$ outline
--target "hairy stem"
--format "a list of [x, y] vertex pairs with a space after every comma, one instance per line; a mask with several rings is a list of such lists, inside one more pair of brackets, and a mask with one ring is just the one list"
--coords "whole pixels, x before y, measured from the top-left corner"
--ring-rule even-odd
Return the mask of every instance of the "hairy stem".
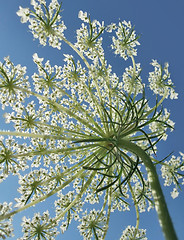
[[155, 203], [155, 207], [158, 215], [159, 221], [161, 227], [166, 240], [176, 240], [178, 239], [176, 235], [174, 227], [170, 216], [164, 196], [161, 188], [157, 173], [154, 165], [151, 160], [150, 156], [140, 147], [126, 139], [122, 139], [118, 142], [119, 147], [123, 148], [140, 157], [142, 160], [146, 168], [148, 176], [148, 178], [151, 188], [153, 196]]

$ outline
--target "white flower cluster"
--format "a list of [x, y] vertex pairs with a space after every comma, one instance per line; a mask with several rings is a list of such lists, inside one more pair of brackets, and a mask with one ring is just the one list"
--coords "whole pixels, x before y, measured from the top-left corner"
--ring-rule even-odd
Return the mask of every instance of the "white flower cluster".
[[16, 207], [21, 207], [21, 206], [26, 204], [29, 200], [33, 201], [37, 199], [50, 191], [49, 184], [46, 186], [42, 185], [42, 182], [48, 180], [50, 177], [47, 170], [42, 168], [31, 171], [30, 173], [29, 173], [22, 176], [20, 174], [19, 179], [19, 181], [20, 187], [18, 188], [18, 192], [21, 193], [21, 197], [15, 199], [17, 203], [16, 202]]
[[[61, 192], [58, 193], [58, 197], [59, 199], [55, 201], [55, 206], [56, 216], [57, 216], [63, 213], [67, 207], [71, 204], [75, 197], [75, 193], [74, 191], [70, 191], [66, 194], [64, 194]], [[62, 222], [61, 229], [62, 233], [66, 230], [70, 223], [71, 223], [72, 219], [77, 220], [79, 219], [79, 212], [83, 211], [82, 210], [83, 203], [79, 200], [74, 204], [72, 206], [68, 211], [66, 215], [66, 220]]]
[[[129, 195], [128, 192], [129, 190], [127, 185], [124, 185], [122, 189], [121, 188], [122, 192], [121, 194], [119, 190], [118, 192], [115, 187], [115, 189], [112, 194], [112, 205], [111, 212], [115, 212], [117, 210], [121, 212], [122, 211], [130, 211], [130, 205], [128, 201], [130, 197], [130, 193]], [[115, 186], [118, 187], [118, 185]]]
[[[165, 141], [167, 140], [167, 136], [168, 136], [166, 132], [168, 128], [169, 125], [170, 127], [170, 131], [173, 131], [175, 123], [170, 119], [169, 120], [170, 114], [166, 108], [164, 108], [163, 113], [163, 114], [158, 117], [157, 120], [157, 121], [152, 122], [149, 124], [149, 128], [152, 132], [156, 132], [163, 133], [162, 135], [162, 139]], [[164, 123], [166, 124], [163, 124]]]
[[[109, 102], [109, 97], [110, 95], [113, 99], [113, 93], [112, 89], [116, 89], [117, 85], [119, 87], [121, 87], [121, 83], [119, 83], [120, 81], [117, 75], [112, 71], [112, 67], [110, 64], [105, 66], [101, 67], [99, 63], [95, 63], [94, 65], [91, 65], [91, 68], [89, 72], [89, 76], [88, 78], [90, 81], [90, 87], [94, 90], [93, 93], [95, 95], [99, 102], [103, 101], [105, 102]], [[110, 104], [114, 105], [118, 104], [117, 101], [116, 97], [112, 100], [114, 101]]]
[[24, 234], [23, 237], [16, 239], [19, 240], [31, 239], [40, 240], [40, 239], [55, 240], [56, 238], [56, 237], [59, 233], [56, 228], [57, 224], [51, 217], [50, 219], [49, 212], [47, 211], [45, 211], [42, 215], [39, 213], [34, 214], [34, 216], [32, 219], [24, 217], [23, 217], [21, 226]]
[[[130, 226], [130, 224], [123, 232], [121, 237], [120, 240], [137, 240], [135, 239], [147, 240], [146, 234], [146, 230], [144, 229], [139, 229], [137, 230], [134, 226]], [[134, 232], [138, 231], [137, 232], [137, 233]]]
[[30, 12], [29, 8], [22, 8], [20, 5], [19, 7], [19, 11], [17, 11], [17, 15], [21, 18], [21, 23], [25, 23], [29, 20]]
[[166, 186], [170, 186], [174, 183], [174, 187], [172, 193], [171, 191], [171, 195], [173, 199], [177, 197], [178, 197], [179, 193], [178, 189], [180, 184], [184, 185], [184, 178], [183, 180], [184, 172], [184, 153], [180, 152], [180, 156], [176, 157], [173, 154], [169, 161], [165, 161], [162, 166], [161, 169], [162, 177], [164, 180], [164, 185]]
[[119, 22], [119, 25], [115, 27], [115, 25], [114, 24], [110, 26], [109, 25], [108, 31], [110, 32], [115, 29], [116, 29], [116, 33], [117, 39], [114, 35], [112, 38], [113, 44], [110, 46], [115, 50], [114, 53], [117, 54], [118, 54], [126, 60], [130, 57], [133, 56], [137, 56], [137, 51], [136, 46], [141, 44], [138, 41], [139, 36], [136, 36], [136, 34], [134, 28], [135, 27], [132, 27], [130, 20], [129, 22], [123, 21], [124, 22]]
[[[6, 237], [9, 237], [10, 238], [14, 236], [13, 232], [12, 223], [12, 218], [8, 218], [8, 219], [1, 221], [0, 222], [0, 238], [2, 239], [6, 239]], [[12, 210], [12, 203], [3, 202], [5, 203], [0, 203], [0, 217], [8, 213]]]
[[97, 239], [102, 240], [103, 238], [103, 234], [105, 230], [105, 228], [104, 228], [107, 218], [106, 220], [106, 215], [105, 211], [103, 212], [101, 212], [98, 210], [92, 209], [88, 215], [86, 210], [84, 213], [84, 215], [80, 221], [81, 221], [81, 223], [78, 227], [80, 233], [83, 237], [84, 240], [89, 240], [92, 238], [93, 234], [95, 235]]
[[45, 0], [31, 0], [31, 4], [33, 5], [34, 9], [34, 11], [30, 10], [26, 8], [19, 7], [19, 11], [17, 13], [18, 16], [21, 17], [21, 22], [25, 24], [28, 20], [30, 24], [29, 27], [33, 35], [36, 40], [38, 38], [41, 45], [46, 46], [47, 40], [48, 38], [49, 45], [55, 48], [61, 49], [61, 42], [64, 36], [63, 32], [66, 30], [66, 27], [61, 19], [60, 13], [61, 11], [61, 4], [59, 4], [57, 0], [52, 0], [47, 8]]
[[36, 64], [38, 69], [38, 73], [34, 73], [32, 77], [34, 86], [35, 87], [35, 91], [39, 93], [43, 93], [44, 96], [48, 96], [53, 100], [55, 100], [59, 93], [61, 94], [57, 88], [59, 84], [58, 81], [58, 80], [62, 78], [61, 73], [61, 66], [54, 65], [56, 66], [53, 67], [51, 66], [49, 60], [47, 61], [46, 62], [44, 66], [43, 63], [42, 63], [44, 59], [43, 58], [39, 58], [37, 53], [33, 54], [33, 60]]
[[31, 130], [33, 133], [36, 127], [36, 120], [40, 114], [40, 112], [35, 110], [35, 105], [34, 101], [32, 101], [28, 103], [27, 106], [20, 108], [19, 111], [15, 111], [10, 113], [6, 113], [5, 115], [6, 123], [14, 122], [14, 128], [19, 132], [28, 132]]
[[89, 19], [87, 15], [87, 12], [83, 12], [81, 9], [78, 14], [78, 18], [82, 20], [84, 22], [89, 23]]
[[169, 64], [167, 63], [166, 62], [163, 68], [161, 65], [156, 61], [158, 60], [152, 60], [152, 61], [151, 65], [154, 67], [154, 71], [149, 73], [149, 77], [148, 80], [150, 83], [149, 87], [154, 93], [159, 95], [162, 96], [166, 95], [166, 99], [169, 95], [170, 97], [170, 99], [176, 99], [178, 98], [178, 94], [175, 92], [173, 84], [171, 79], [170, 78], [170, 74], [168, 70]]
[[75, 63], [75, 62], [72, 55], [66, 54], [64, 54], [64, 61], [65, 63], [62, 69], [62, 75], [61, 73], [62, 82], [63, 83], [60, 82], [60, 86], [62, 85], [62, 89], [64, 89], [68, 91], [71, 94], [72, 98], [80, 102], [86, 101], [86, 94], [84, 94], [84, 88], [86, 84], [87, 81], [86, 70], [87, 69], [83, 68], [79, 60]]
[[0, 100], [3, 109], [7, 106], [9, 105], [15, 109], [19, 109], [26, 95], [25, 95], [21, 89], [22, 88], [26, 88], [27, 90], [31, 87], [28, 81], [28, 76], [24, 76], [26, 73], [26, 67], [21, 67], [21, 64], [15, 65], [11, 62], [9, 57], [4, 57], [4, 63], [0, 62]]
[[28, 152], [27, 151], [27, 147], [25, 143], [21, 145], [17, 145], [19, 144], [12, 138], [14, 137], [8, 137], [7, 139], [3, 139], [1, 136], [0, 143], [0, 182], [6, 179], [11, 172], [13, 175], [18, 174], [20, 170], [23, 171], [28, 168], [27, 162], [27, 158], [23, 157], [15, 157], [17, 154], [25, 152], [24, 153]]
[[103, 196], [103, 191], [102, 191], [98, 193], [96, 193], [96, 187], [99, 183], [101, 179], [100, 177], [100, 173], [99, 175], [95, 176], [96, 177], [92, 180], [90, 188], [87, 189], [85, 193], [85, 194], [84, 198], [85, 196], [84, 202], [89, 203], [92, 205], [92, 204], [96, 204], [100, 202], [100, 197]]
[[139, 94], [137, 93], [142, 93], [144, 84], [143, 86], [142, 80], [140, 76], [141, 70], [140, 64], [136, 64], [135, 69], [131, 66], [130, 66], [126, 68], [124, 73], [123, 74], [123, 88], [125, 92], [129, 93], [133, 93], [135, 95]]
[[75, 44], [76, 47], [88, 57], [88, 58], [93, 60], [94, 61], [96, 60], [97, 62], [98, 57], [102, 59], [104, 59], [104, 51], [102, 47], [102, 37], [100, 37], [100, 36], [105, 28], [104, 26], [104, 22], [100, 23], [99, 21], [95, 20], [94, 19], [91, 23], [90, 15], [89, 17], [87, 17], [87, 13], [85, 12], [80, 11], [78, 17], [88, 25], [82, 23], [81, 28], [76, 31], [77, 35], [77, 41]]

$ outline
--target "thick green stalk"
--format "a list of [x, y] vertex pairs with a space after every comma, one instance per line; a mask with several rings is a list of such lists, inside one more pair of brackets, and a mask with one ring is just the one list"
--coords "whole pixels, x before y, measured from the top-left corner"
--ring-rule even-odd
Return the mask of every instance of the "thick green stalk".
[[155, 204], [155, 207], [158, 215], [159, 221], [161, 227], [166, 240], [176, 240], [178, 239], [176, 235], [174, 227], [169, 213], [165, 199], [163, 194], [155, 167], [151, 160], [151, 159], [147, 153], [140, 147], [126, 139], [122, 139], [118, 142], [118, 146], [127, 150], [139, 157], [141, 158], [146, 168], [148, 176], [148, 180], [150, 184]]

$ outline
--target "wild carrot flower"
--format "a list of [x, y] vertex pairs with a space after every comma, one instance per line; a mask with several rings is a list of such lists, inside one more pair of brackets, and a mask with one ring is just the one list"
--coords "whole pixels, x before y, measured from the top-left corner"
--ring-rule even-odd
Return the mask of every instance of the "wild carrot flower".
[[[0, 235], [1, 239], [6, 239], [6, 237], [10, 237], [15, 235], [13, 235], [12, 218], [7, 218], [9, 219], [6, 219], [0, 222]], [[5, 215], [11, 211], [12, 209], [12, 203], [3, 202], [5, 203], [0, 203], [0, 214], [1, 216]]]
[[30, 22], [29, 27], [34, 37], [39, 39], [40, 44], [45, 46], [48, 38], [49, 44], [51, 46], [55, 48], [61, 49], [61, 41], [64, 36], [63, 32], [66, 30], [66, 27], [61, 19], [60, 13], [61, 11], [61, 4], [59, 4], [57, 0], [52, 0], [47, 8], [46, 3], [46, 1], [38, 0], [32, 0], [31, 3], [34, 9], [34, 11], [30, 10], [31, 9], [19, 7], [19, 12], [18, 10], [17, 15], [21, 17], [21, 22], [25, 24], [28, 20]]
[[84, 215], [81, 220], [81, 223], [78, 228], [80, 233], [83, 237], [84, 239], [89, 240], [93, 237], [93, 235], [98, 239], [103, 239], [103, 232], [105, 229], [104, 230], [104, 225], [106, 221], [105, 212], [101, 212], [97, 211], [94, 209], [92, 209], [88, 215], [86, 211], [84, 214]]
[[175, 198], [179, 195], [179, 189], [178, 189], [180, 184], [184, 184], [183, 178], [184, 174], [182, 173], [184, 169], [184, 154], [180, 152], [180, 156], [177, 157], [173, 155], [169, 161], [165, 161], [161, 168], [162, 176], [164, 180], [164, 184], [165, 186], [169, 186], [174, 185], [173, 192], [172, 190], [171, 195], [174, 199]]
[[116, 26], [111, 26], [109, 30], [116, 29], [116, 38], [114, 35], [112, 38], [113, 44], [111, 45], [112, 49], [115, 49], [114, 53], [117, 54], [118, 54], [126, 60], [129, 58], [127, 57], [136, 56], [137, 56], [137, 51], [136, 46], [141, 44], [138, 42], [139, 36], [136, 36], [136, 34], [134, 28], [131, 23], [132, 22], [121, 21], [123, 22], [119, 22], [119, 25], [115, 27]]
[[18, 110], [20, 107], [21, 102], [23, 101], [26, 95], [26, 94], [22, 92], [18, 87], [30, 89], [30, 85], [28, 81], [28, 76], [24, 76], [26, 73], [26, 67], [21, 67], [21, 65], [20, 64], [16, 65], [13, 64], [10, 60], [9, 56], [4, 58], [4, 62], [0, 62], [0, 101], [4, 110], [5, 106], [9, 106], [9, 105]]
[[22, 226], [24, 235], [20, 238], [18, 238], [18, 240], [31, 239], [43, 239], [54, 240], [58, 234], [59, 232], [57, 231], [56, 224], [53, 220], [53, 219], [49, 217], [49, 212], [47, 211], [42, 214], [38, 213], [34, 214], [34, 216], [32, 219], [24, 217], [23, 219]]
[[136, 230], [135, 227], [129, 225], [123, 232], [121, 237], [120, 240], [124, 240], [137, 239], [147, 240], [146, 234], [146, 230], [140, 229], [139, 229], [136, 234]]
[[[34, 10], [20, 7], [17, 13], [23, 23], [28, 22], [34, 38], [38, 38], [42, 45], [46, 45], [48, 40], [51, 46], [60, 49], [62, 40], [75, 51], [75, 57], [70, 54], [64, 54], [64, 66], [51, 65], [50, 61], [41, 57], [37, 53], [33, 53], [33, 60], [37, 67], [37, 71], [32, 76], [33, 87], [28, 82], [28, 77], [23, 77], [26, 73], [26, 67], [16, 66], [6, 57], [4, 63], [0, 63], [0, 92], [2, 107], [11, 106], [13, 111], [5, 115], [6, 123], [13, 123], [15, 131], [0, 131], [0, 135], [8, 135], [8, 138], [0, 137], [0, 175], [2, 179], [12, 173], [18, 175], [19, 185], [18, 191], [20, 195], [15, 198], [16, 203], [12, 212], [3, 211], [0, 216], [2, 223], [17, 213], [44, 201], [51, 196], [55, 195], [53, 206], [55, 210], [55, 216], [51, 218], [47, 210], [43, 214], [37, 213], [31, 218], [24, 217], [22, 222], [23, 232], [23, 239], [55, 239], [58, 233], [57, 226], [63, 233], [73, 221], [77, 221], [80, 234], [86, 239], [105, 239], [107, 232], [111, 213], [117, 211], [130, 211], [133, 200], [136, 213], [136, 227], [128, 226], [123, 233], [121, 239], [146, 239], [145, 230], [139, 228], [139, 213], [155, 207], [162, 227], [166, 237], [176, 237], [167, 208], [162, 206], [165, 201], [154, 165], [160, 165], [165, 185], [176, 184], [172, 194], [173, 198], [178, 195], [179, 180], [183, 179], [183, 154], [181, 158], [172, 157], [170, 161], [156, 159], [157, 143], [162, 139], [166, 140], [168, 129], [173, 130], [174, 124], [167, 109], [160, 107], [165, 98], [178, 98], [174, 91], [167, 64], [162, 68], [157, 61], [153, 61], [154, 71], [149, 74], [150, 87], [154, 93], [162, 97], [156, 100], [156, 104], [152, 107], [146, 97], [146, 88], [141, 76], [141, 63], [136, 63], [134, 58], [137, 54], [138, 37], [130, 22], [123, 21], [118, 24], [111, 24], [106, 28], [103, 21], [92, 20], [90, 15], [80, 10], [78, 17], [84, 22], [76, 32], [78, 40], [73, 44], [64, 37], [63, 33], [66, 28], [61, 18], [61, 4], [54, 0], [47, 6], [45, 0], [30, 0]], [[132, 65], [126, 68], [121, 78], [113, 71], [113, 67], [105, 58], [102, 34], [115, 31], [115, 36], [111, 37], [113, 42], [111, 46], [115, 54], [119, 54], [124, 60], [131, 59]], [[3, 234], [9, 236], [12, 231], [8, 221]]]
[[[84, 13], [81, 11], [80, 10], [78, 17], [85, 23], [82, 23], [81, 28], [76, 31], [77, 35], [77, 41], [75, 44], [76, 47], [80, 49], [80, 51], [84, 53], [88, 58], [93, 60], [94, 61], [98, 59], [97, 56], [97, 55], [101, 58], [103, 59], [104, 51], [102, 47], [102, 39], [101, 35], [103, 32], [105, 28], [104, 26], [104, 22], [100, 23], [99, 21], [95, 20], [91, 21], [91, 19], [89, 15], [88, 17], [86, 12]], [[83, 24], [86, 23], [88, 24]]]
[[150, 89], [153, 90], [154, 93], [159, 95], [162, 96], [166, 95], [166, 97], [170, 96], [170, 99], [177, 99], [178, 95], [174, 90], [174, 86], [171, 79], [170, 78], [170, 74], [168, 70], [169, 64], [167, 63], [166, 62], [163, 68], [161, 65], [156, 61], [158, 60], [152, 60], [152, 62], [151, 64], [154, 68], [154, 72], [150, 72], [149, 75], [148, 81], [150, 82]]

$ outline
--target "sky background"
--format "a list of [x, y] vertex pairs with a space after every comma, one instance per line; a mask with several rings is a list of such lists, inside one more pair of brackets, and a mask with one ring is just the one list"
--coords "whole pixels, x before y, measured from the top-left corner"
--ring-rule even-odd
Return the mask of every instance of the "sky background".
[[[65, 35], [70, 41], [75, 42], [75, 30], [80, 27], [81, 21], [77, 18], [79, 10], [87, 11], [91, 14], [91, 19], [104, 20], [106, 25], [112, 22], [118, 23], [119, 19], [128, 21], [130, 20], [135, 27], [137, 33], [142, 36], [139, 40], [141, 44], [138, 48], [138, 57], [136, 57], [136, 62], [140, 62], [143, 69], [142, 76], [144, 83], [146, 83], [149, 71], [153, 71], [149, 64], [152, 59], [157, 59], [160, 63], [169, 62], [170, 66], [171, 78], [176, 87], [175, 89], [179, 94], [179, 100], [166, 100], [164, 105], [171, 113], [171, 119], [176, 122], [175, 131], [170, 134], [166, 142], [162, 142], [159, 146], [158, 159], [161, 159], [173, 151], [176, 156], [179, 156], [179, 151], [184, 152], [184, 120], [184, 62], [183, 58], [184, 54], [184, 16], [183, 12], [184, 8], [184, 0], [157, 0], [153, 1], [147, 0], [115, 0], [111, 1], [105, 0], [95, 0], [91, 1], [85, 0], [63, 0], [63, 19], [68, 29], [65, 31]], [[37, 40], [33, 41], [32, 33], [31, 35], [26, 24], [21, 24], [16, 12], [20, 6], [25, 7], [29, 7], [29, 1], [25, 0], [0, 0], [0, 60], [2, 63], [4, 57], [9, 55], [14, 64], [20, 64], [27, 67], [27, 71], [28, 75], [32, 75], [35, 70], [35, 66], [32, 61], [32, 57], [33, 53], [37, 52], [39, 56], [50, 60], [52, 65], [57, 64], [63, 64], [63, 60], [62, 53], [72, 53], [63, 42], [61, 51], [48, 47], [40, 46]], [[179, 240], [184, 240], [184, 187], [182, 187], [182, 191], [177, 199], [173, 200], [170, 195], [171, 188], [164, 188], [164, 192], [168, 205], [169, 210], [174, 223]], [[129, 212], [123, 213], [112, 214], [107, 240], [119, 240], [122, 231], [128, 225], [135, 225], [134, 213]], [[147, 228], [147, 236], [149, 240], [164, 240], [158, 223], [157, 216], [153, 210], [150, 213], [141, 213], [140, 228]], [[7, 201], [12, 201], [16, 194], [16, 182], [11, 178], [8, 182], [0, 185], [0, 202]], [[125, 67], [131, 64], [130, 60], [125, 63], [120, 57], [113, 58], [111, 63], [111, 51], [106, 56], [112, 66], [114, 71], [121, 75]], [[73, 240], [78, 240], [82, 239], [77, 232], [74, 224], [67, 233], [56, 239]], [[15, 239], [21, 236], [20, 224], [21, 214], [16, 219]], [[0, 129], [9, 129], [5, 126], [1, 117]], [[106, 41], [110, 43], [110, 38]], [[52, 198], [48, 201], [52, 202]], [[28, 215], [32, 213], [27, 212]]]

